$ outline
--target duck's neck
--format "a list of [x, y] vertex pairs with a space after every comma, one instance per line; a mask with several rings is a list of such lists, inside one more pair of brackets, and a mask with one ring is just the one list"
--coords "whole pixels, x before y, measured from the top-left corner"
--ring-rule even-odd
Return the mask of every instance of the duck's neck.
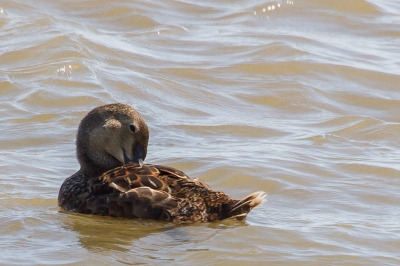
[[89, 162], [90, 163], [85, 163], [84, 166], [81, 165], [80, 173], [81, 171], [84, 175], [84, 176], [88, 178], [97, 177], [101, 175], [107, 171], [112, 169], [108, 169], [97, 165]]

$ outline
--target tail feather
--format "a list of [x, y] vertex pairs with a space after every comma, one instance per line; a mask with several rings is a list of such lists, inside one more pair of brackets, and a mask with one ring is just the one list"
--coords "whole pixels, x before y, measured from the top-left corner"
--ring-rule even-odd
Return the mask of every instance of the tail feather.
[[228, 212], [227, 215], [229, 218], [233, 218], [237, 220], [243, 220], [252, 209], [262, 204], [267, 201], [266, 199], [267, 193], [263, 191], [259, 191], [251, 194], [239, 201], [234, 205], [232, 207]]

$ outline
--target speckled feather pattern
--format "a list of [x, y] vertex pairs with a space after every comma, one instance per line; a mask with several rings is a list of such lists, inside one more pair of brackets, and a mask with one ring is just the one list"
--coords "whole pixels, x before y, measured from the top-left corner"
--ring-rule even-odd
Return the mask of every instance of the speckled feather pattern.
[[[146, 164], [142, 166], [135, 164], [128, 164], [109, 171], [98, 177], [92, 178], [87, 178], [78, 173], [67, 179], [61, 188], [59, 201], [61, 207], [74, 212], [132, 218], [136, 217], [169, 220], [180, 223], [191, 222], [207, 222], [225, 219], [233, 215], [229, 213], [239, 201], [233, 199], [224, 193], [213, 190], [200, 179], [191, 179], [181, 171], [165, 166]], [[251, 210], [247, 208], [239, 212], [246, 213]]]

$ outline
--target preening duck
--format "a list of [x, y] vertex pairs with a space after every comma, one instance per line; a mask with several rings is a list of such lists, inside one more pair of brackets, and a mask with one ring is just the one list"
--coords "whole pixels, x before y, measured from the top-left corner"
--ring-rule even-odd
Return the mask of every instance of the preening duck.
[[232, 218], [239, 220], [243, 220], [253, 208], [265, 202], [266, 193], [262, 191], [255, 192], [240, 200], [235, 200], [222, 192], [212, 190], [205, 182], [199, 179], [191, 179], [183, 172], [173, 168], [159, 165], [143, 164], [147, 153], [149, 134], [147, 125], [137, 112], [130, 106], [118, 103], [101, 106], [94, 109], [85, 116], [79, 125], [76, 144], [77, 156], [81, 169], [65, 180], [59, 191], [58, 203], [61, 208], [70, 211], [81, 213], [112, 216], [117, 217], [167, 220], [178, 223], [203, 222], [209, 222]]

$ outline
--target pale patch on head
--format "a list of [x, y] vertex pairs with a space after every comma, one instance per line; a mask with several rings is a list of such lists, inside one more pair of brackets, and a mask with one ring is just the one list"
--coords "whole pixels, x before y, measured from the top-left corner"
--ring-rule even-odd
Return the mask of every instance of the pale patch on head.
[[[122, 122], [118, 120], [113, 117], [106, 119], [102, 127], [103, 131], [101, 140], [103, 142], [96, 145], [103, 145], [105, 149], [108, 153], [119, 161], [124, 165], [125, 159], [124, 148], [120, 146], [122, 145], [121, 141], [122, 127], [123, 127]], [[129, 153], [129, 148], [128, 151]]]
[[113, 118], [111, 118], [106, 120], [103, 126], [103, 128], [108, 129], [114, 129], [121, 128], [121, 122]]

